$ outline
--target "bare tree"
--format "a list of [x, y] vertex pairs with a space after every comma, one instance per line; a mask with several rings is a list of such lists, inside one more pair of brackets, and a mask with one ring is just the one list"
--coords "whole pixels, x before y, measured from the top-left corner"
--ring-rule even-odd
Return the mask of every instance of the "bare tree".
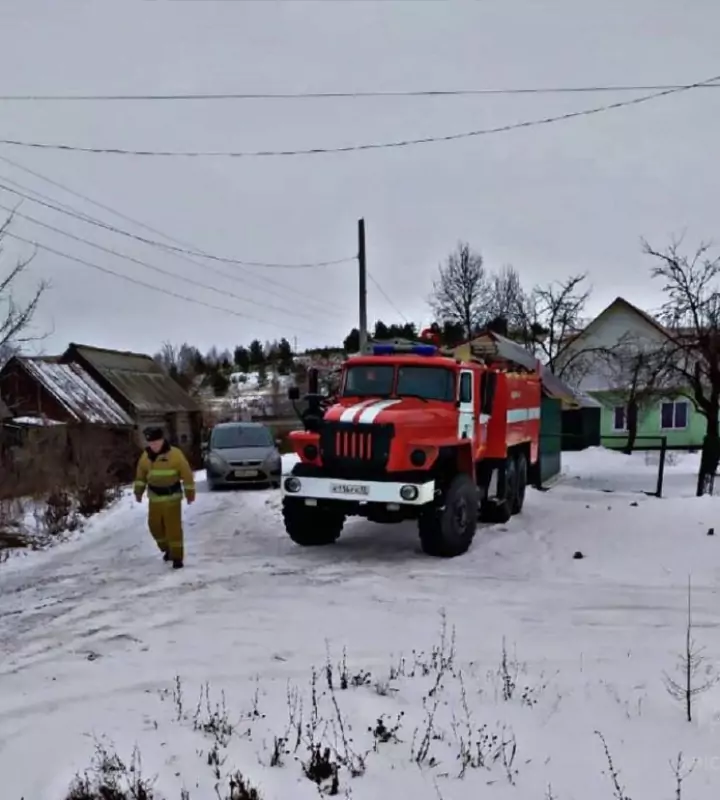
[[[31, 341], [38, 341], [41, 337], [30, 333], [32, 322], [42, 295], [48, 287], [47, 282], [41, 282], [35, 289], [30, 299], [24, 302], [18, 302], [14, 290], [18, 279], [31, 262], [34, 256], [18, 261], [0, 280], [0, 365], [19, 351], [23, 345]], [[0, 257], [3, 253], [2, 241], [12, 221], [11, 215], [0, 226]]]
[[632, 333], [627, 333], [612, 347], [598, 352], [596, 362], [602, 362], [610, 389], [608, 395], [615, 405], [625, 407], [628, 436], [625, 452], [629, 454], [633, 452], [638, 433], [638, 427], [649, 406], [663, 395], [668, 396], [675, 393], [676, 383], [671, 366], [674, 354], [674, 348], [669, 340], [658, 343], [638, 336]]
[[467, 243], [460, 242], [455, 250], [439, 268], [439, 276], [437, 281], [433, 283], [433, 291], [429, 303], [438, 321], [462, 325], [464, 332], [469, 340], [487, 320], [488, 310], [489, 279], [486, 273], [482, 256], [471, 249]]
[[666, 300], [661, 309], [660, 318], [674, 347], [674, 353], [671, 365], [679, 380], [689, 388], [694, 406], [706, 418], [707, 426], [703, 445], [696, 494], [700, 496], [713, 490], [714, 478], [720, 462], [720, 433], [718, 429], [720, 421], [720, 294], [717, 281], [720, 274], [720, 256], [710, 257], [710, 244], [701, 243], [692, 255], [682, 254], [680, 240], [674, 240], [663, 250], [656, 250], [643, 240], [643, 251], [657, 261], [651, 275], [664, 281], [663, 290]]
[[199, 352], [196, 348], [187, 343], [176, 346], [169, 342], [164, 342], [159, 352], [155, 354], [154, 359], [174, 380], [186, 390], [190, 389], [197, 375], [197, 368]]
[[519, 273], [513, 266], [509, 265], [490, 277], [488, 291], [488, 300], [486, 313], [489, 319], [503, 319], [507, 326], [509, 336], [514, 339], [523, 329], [528, 298], [522, 286]]
[[566, 280], [535, 287], [525, 301], [522, 311], [525, 344], [541, 358], [553, 373], [564, 379], [577, 381], [587, 366], [587, 351], [581, 348], [572, 348], [560, 357], [584, 327], [582, 319], [592, 289], [582, 289], [586, 275], [569, 276]]

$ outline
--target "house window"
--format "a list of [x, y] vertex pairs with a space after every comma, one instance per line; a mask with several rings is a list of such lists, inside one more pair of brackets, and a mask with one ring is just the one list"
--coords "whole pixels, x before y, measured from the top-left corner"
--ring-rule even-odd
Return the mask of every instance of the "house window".
[[689, 413], [689, 403], [684, 400], [679, 401], [670, 401], [661, 403], [661, 429], [666, 430], [671, 430], [684, 429], [688, 427]]
[[627, 410], [625, 406], [615, 406], [613, 409], [613, 430], [623, 432], [627, 431]]

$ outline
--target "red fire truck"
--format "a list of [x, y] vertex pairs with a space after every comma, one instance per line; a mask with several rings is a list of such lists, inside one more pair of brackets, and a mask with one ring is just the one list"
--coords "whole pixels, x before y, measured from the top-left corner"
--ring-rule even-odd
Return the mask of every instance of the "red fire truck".
[[[359, 516], [382, 524], [417, 519], [422, 548], [427, 554], [446, 558], [460, 555], [469, 549], [479, 520], [501, 522], [522, 511], [526, 488], [538, 468], [541, 388], [538, 370], [481, 357], [461, 362], [431, 343], [410, 344], [374, 344], [370, 353], [350, 357], [343, 365], [339, 394], [330, 405], [311, 389], [303, 417], [305, 430], [291, 433], [292, 448], [300, 459], [282, 481], [283, 514], [286, 530], [293, 541], [302, 546], [329, 545], [339, 538], [347, 516]], [[291, 392], [291, 400], [299, 400], [299, 391]]]

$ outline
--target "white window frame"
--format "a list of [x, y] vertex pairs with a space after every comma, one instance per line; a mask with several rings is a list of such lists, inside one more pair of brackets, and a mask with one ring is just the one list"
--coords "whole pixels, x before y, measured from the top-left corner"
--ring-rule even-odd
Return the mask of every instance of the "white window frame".
[[[688, 430], [690, 423], [690, 415], [691, 411], [690, 406], [690, 401], [686, 397], [673, 400], [662, 400], [659, 405], [659, 420], [660, 430], [669, 432], [676, 431], [683, 431]], [[667, 428], [663, 427], [662, 410], [664, 405], [669, 405], [673, 404], [673, 425]], [[684, 426], [675, 426], [676, 406], [683, 403], [687, 408], [686, 413], [686, 421]]]
[[[612, 428], [613, 432], [618, 433], [628, 433], [628, 420], [627, 405], [618, 404], [611, 407], [612, 419]], [[616, 427], [616, 413], [619, 408], [624, 409], [624, 427]]]

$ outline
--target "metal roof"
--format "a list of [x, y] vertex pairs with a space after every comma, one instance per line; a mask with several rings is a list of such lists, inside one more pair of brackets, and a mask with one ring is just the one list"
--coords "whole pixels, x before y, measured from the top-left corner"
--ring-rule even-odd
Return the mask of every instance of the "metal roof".
[[137, 412], [155, 412], [164, 413], [182, 411], [199, 411], [200, 407], [196, 400], [180, 387], [151, 356], [129, 352], [116, 351], [75, 344], [71, 344], [63, 360], [73, 360], [74, 353], [91, 366], [123, 396], [130, 402]]
[[485, 334], [470, 341], [471, 353], [484, 357], [490, 357], [516, 364], [530, 370], [536, 370], [538, 365], [538, 359], [528, 350], [516, 342], [490, 330]]
[[543, 388], [548, 396], [557, 398], [567, 405], [572, 407], [589, 408], [601, 408], [600, 403], [585, 393], [579, 392], [556, 375], [548, 367], [543, 366], [540, 372]]
[[601, 407], [600, 403], [584, 393], [578, 391], [553, 373], [547, 365], [541, 365], [536, 357], [523, 346], [495, 332], [491, 331], [470, 342], [472, 350], [480, 355], [487, 355], [517, 364], [531, 370], [539, 369], [543, 388], [545, 395], [559, 399], [569, 407]]
[[77, 364], [58, 363], [57, 359], [15, 357], [16, 361], [64, 407], [73, 418], [79, 422], [120, 427], [130, 427], [134, 425], [133, 421], [126, 413], [90, 375]]

